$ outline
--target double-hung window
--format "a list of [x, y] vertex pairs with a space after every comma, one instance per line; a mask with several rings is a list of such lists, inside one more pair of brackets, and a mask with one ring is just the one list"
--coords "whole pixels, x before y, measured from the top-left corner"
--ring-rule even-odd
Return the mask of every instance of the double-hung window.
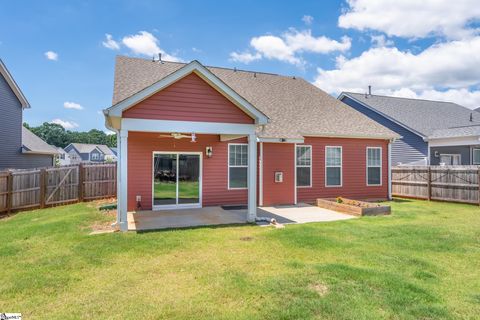
[[479, 165], [480, 163], [480, 149], [476, 148], [472, 149], [472, 164], [475, 165]]
[[297, 145], [296, 148], [296, 183], [297, 187], [311, 187], [312, 185], [312, 147], [304, 145]]
[[240, 189], [247, 188], [248, 157], [248, 144], [229, 144], [228, 157], [228, 189]]
[[342, 147], [338, 146], [326, 146], [325, 153], [326, 154], [325, 159], [325, 166], [326, 174], [325, 185], [328, 187], [342, 186]]
[[367, 185], [372, 186], [378, 186], [382, 184], [381, 180], [382, 176], [381, 172], [382, 170], [382, 149], [379, 147], [367, 147]]

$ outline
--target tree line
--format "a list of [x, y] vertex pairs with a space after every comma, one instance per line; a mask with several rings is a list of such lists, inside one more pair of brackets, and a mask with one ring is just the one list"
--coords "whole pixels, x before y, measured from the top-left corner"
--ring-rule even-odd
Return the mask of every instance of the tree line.
[[25, 123], [23, 125], [43, 140], [49, 144], [64, 148], [71, 143], [103, 144], [112, 147], [117, 147], [116, 134], [107, 135], [104, 131], [95, 129], [85, 132], [67, 130], [59, 124], [45, 122], [41, 125], [36, 127], [32, 127]]

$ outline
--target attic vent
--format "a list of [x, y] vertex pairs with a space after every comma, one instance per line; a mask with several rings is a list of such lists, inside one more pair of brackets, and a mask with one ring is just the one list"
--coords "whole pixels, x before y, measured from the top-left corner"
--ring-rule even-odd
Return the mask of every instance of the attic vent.
[[473, 113], [470, 113], [470, 122], [474, 121], [473, 120]]

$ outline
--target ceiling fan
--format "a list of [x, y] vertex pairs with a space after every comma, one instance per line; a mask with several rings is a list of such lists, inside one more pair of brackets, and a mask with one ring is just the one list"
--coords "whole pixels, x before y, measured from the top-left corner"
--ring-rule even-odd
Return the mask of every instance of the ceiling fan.
[[189, 134], [191, 135], [186, 135], [181, 133], [175, 132], [168, 134], [161, 134], [160, 133], [159, 138], [171, 138], [175, 139], [190, 138], [191, 140], [191, 142], [196, 142], [196, 134], [194, 133]]

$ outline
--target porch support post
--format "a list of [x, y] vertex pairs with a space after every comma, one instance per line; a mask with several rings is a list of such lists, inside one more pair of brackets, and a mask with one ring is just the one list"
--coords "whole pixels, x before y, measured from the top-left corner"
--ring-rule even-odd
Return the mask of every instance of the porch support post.
[[120, 138], [120, 144], [119, 142], [120, 150], [120, 168], [119, 170], [120, 174], [118, 177], [119, 184], [118, 188], [117, 211], [117, 222], [119, 226], [121, 231], [128, 231], [127, 210], [127, 201], [128, 193], [127, 195], [128, 169], [128, 131], [122, 129], [119, 134]]
[[255, 222], [256, 217], [257, 205], [256, 196], [257, 198], [257, 138], [255, 133], [253, 133], [248, 135], [248, 179], [247, 177], [248, 185], [248, 205], [247, 222]]
[[392, 159], [392, 143], [391, 139], [388, 143], [388, 200], [392, 200], [392, 165], [391, 167]]

